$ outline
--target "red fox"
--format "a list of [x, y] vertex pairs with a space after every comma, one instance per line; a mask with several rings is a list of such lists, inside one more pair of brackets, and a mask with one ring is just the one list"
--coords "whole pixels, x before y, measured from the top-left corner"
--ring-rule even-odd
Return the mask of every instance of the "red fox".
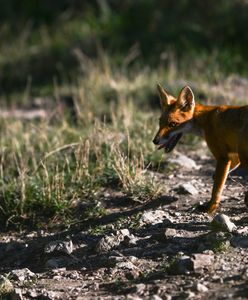
[[159, 146], [158, 149], [164, 149], [166, 153], [172, 151], [184, 133], [190, 132], [203, 135], [213, 155], [217, 161], [214, 177], [214, 182], [211, 199], [204, 210], [210, 215], [215, 213], [221, 200], [221, 196], [228, 173], [229, 173], [241, 164], [248, 170], [248, 106], [211, 106], [196, 104], [194, 98], [194, 94], [189, 86], [185, 86], [181, 91], [177, 99], [164, 90], [161, 85], [157, 85], [162, 112], [159, 122], [159, 129], [153, 141], [154, 144]]

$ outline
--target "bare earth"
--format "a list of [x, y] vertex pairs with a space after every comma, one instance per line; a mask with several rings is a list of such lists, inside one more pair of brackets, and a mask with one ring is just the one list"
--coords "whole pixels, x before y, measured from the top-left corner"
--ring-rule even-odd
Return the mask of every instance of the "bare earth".
[[[199, 169], [189, 169], [185, 167], [178, 167], [169, 173], [155, 173], [157, 180], [164, 181], [166, 187], [162, 197], [145, 204], [136, 203], [124, 198], [122, 194], [111, 189], [102, 191], [98, 201], [107, 209], [107, 214], [101, 218], [74, 225], [65, 231], [54, 233], [43, 232], [1, 233], [0, 252], [0, 273], [9, 279], [15, 289], [11, 296], [3, 296], [3, 299], [50, 299], [216, 299], [248, 299], [248, 239], [247, 208], [244, 201], [244, 193], [247, 182], [247, 174], [240, 171], [228, 179], [224, 194], [224, 198], [218, 212], [227, 215], [237, 227], [234, 232], [214, 231], [210, 225], [212, 218], [193, 209], [196, 205], [209, 199], [212, 185], [212, 176], [214, 169], [214, 160], [198, 151], [191, 151], [189, 155], [197, 165]], [[47, 253], [44, 249], [49, 242], [58, 240], [63, 241], [72, 241], [74, 247], [66, 254], [64, 250]], [[189, 182], [195, 189], [192, 195], [176, 187]], [[22, 276], [16, 274], [16, 269], [21, 269]], [[29, 268], [29, 272], [23, 268]]]

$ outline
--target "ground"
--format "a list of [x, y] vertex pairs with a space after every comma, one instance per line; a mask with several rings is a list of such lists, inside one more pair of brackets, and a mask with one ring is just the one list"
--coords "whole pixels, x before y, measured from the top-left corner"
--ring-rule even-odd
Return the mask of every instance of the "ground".
[[[214, 169], [214, 162], [206, 152], [206, 146], [203, 143], [201, 149], [188, 152], [188, 156], [197, 164], [193, 169], [186, 165], [176, 168], [168, 174], [155, 173], [156, 179], [166, 183], [166, 189], [159, 198], [140, 204], [126, 199], [121, 193], [109, 188], [103, 190], [99, 200], [105, 205], [106, 215], [73, 225], [65, 231], [53, 233], [44, 231], [16, 233], [1, 233], [0, 256], [0, 272], [9, 278], [15, 289], [16, 299], [183, 299], [247, 299], [248, 268], [248, 241], [247, 208], [244, 201], [244, 186], [247, 174], [240, 170], [228, 179], [221, 205], [218, 212], [227, 215], [238, 228], [232, 233], [215, 232], [210, 225], [212, 218], [196, 210], [196, 204], [209, 200], [212, 183], [212, 176]], [[44, 250], [50, 241], [73, 241], [73, 252], [67, 254], [62, 251], [48, 253]], [[190, 259], [199, 253], [206, 256], [195, 259], [196, 265], [190, 267], [182, 263], [183, 259]], [[19, 279], [13, 270], [27, 268], [34, 273], [25, 274]], [[186, 183], [195, 187], [191, 195], [178, 186]], [[177, 152], [173, 157], [180, 156]]]

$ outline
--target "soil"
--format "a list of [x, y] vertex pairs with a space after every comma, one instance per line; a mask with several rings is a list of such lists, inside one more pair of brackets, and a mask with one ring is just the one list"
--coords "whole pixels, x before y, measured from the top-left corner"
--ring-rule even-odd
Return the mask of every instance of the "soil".
[[[247, 174], [240, 169], [228, 178], [223, 197], [218, 213], [227, 215], [238, 228], [233, 232], [214, 232], [211, 226], [212, 218], [196, 209], [198, 203], [209, 201], [212, 185], [212, 175], [214, 171], [214, 161], [207, 155], [193, 150], [187, 155], [196, 162], [198, 168], [178, 167], [168, 173], [154, 173], [157, 179], [165, 183], [165, 190], [160, 198], [142, 204], [128, 200], [122, 194], [111, 189], [103, 190], [98, 200], [105, 208], [107, 213], [102, 217], [86, 221], [72, 226], [66, 230], [54, 233], [44, 232], [2, 233], [0, 245], [0, 273], [9, 279], [15, 289], [10, 296], [3, 296], [3, 299], [52, 299], [192, 299], [248, 299], [248, 241], [247, 208], [244, 201], [245, 184], [247, 187]], [[47, 254], [44, 250], [50, 241], [62, 241], [71, 240], [74, 248], [67, 252], [62, 249]], [[186, 183], [193, 185], [197, 191], [191, 195], [177, 187]], [[196, 254], [206, 254], [197, 258], [197, 265], [185, 266], [182, 261], [192, 261]], [[14, 275], [16, 269], [21, 269], [23, 277]], [[29, 274], [25, 268], [30, 269]], [[211, 263], [207, 263], [208, 258]]]

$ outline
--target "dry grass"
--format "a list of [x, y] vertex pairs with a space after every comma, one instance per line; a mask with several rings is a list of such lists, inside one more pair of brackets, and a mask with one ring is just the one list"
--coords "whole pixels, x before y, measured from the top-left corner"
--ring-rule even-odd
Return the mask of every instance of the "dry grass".
[[[2, 225], [13, 225], [18, 226], [24, 224], [39, 226], [39, 222], [54, 223], [63, 220], [70, 220], [74, 218], [75, 203], [94, 203], [103, 188], [110, 187], [123, 192], [127, 197], [139, 202], [151, 200], [159, 196], [162, 186], [154, 180], [148, 168], [157, 168], [164, 156], [161, 152], [156, 151], [151, 141], [156, 130], [159, 113], [156, 109], [151, 112], [151, 108], [158, 108], [155, 87], [156, 82], [160, 82], [169, 88], [172, 93], [177, 93], [182, 86], [186, 82], [174, 63], [166, 71], [160, 68], [158, 70], [140, 69], [132, 72], [125, 68], [125, 64], [120, 68], [115, 68], [107, 56], [103, 53], [98, 61], [91, 61], [78, 50], [77, 55], [84, 74], [76, 82], [55, 87], [54, 93], [55, 97], [61, 93], [70, 93], [76, 101], [78, 124], [73, 124], [68, 117], [58, 118], [53, 122], [49, 120], [30, 122], [22, 122], [18, 120], [0, 120], [0, 217]], [[197, 82], [195, 73], [187, 82], [192, 85], [196, 95], [216, 92], [212, 85], [206, 85], [204, 76], [198, 76]], [[82, 215], [87, 218], [87, 213]]]

